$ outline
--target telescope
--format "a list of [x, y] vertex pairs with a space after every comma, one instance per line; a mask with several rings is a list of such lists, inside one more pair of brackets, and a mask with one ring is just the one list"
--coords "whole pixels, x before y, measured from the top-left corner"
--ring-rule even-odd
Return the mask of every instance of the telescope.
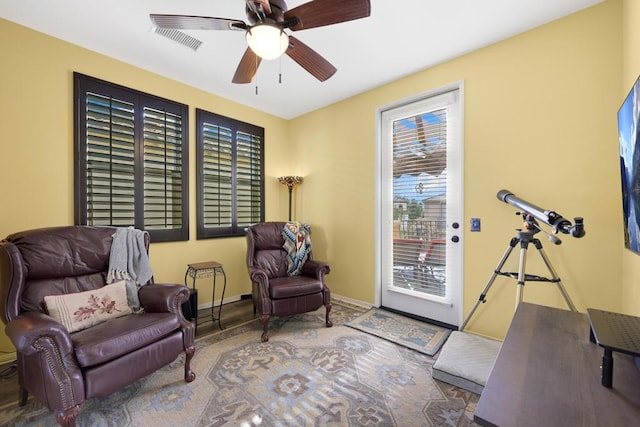
[[[469, 320], [473, 315], [480, 304], [486, 302], [486, 297], [497, 276], [505, 276], [517, 279], [517, 287], [516, 308], [523, 298], [523, 289], [526, 281], [548, 282], [556, 285], [572, 312], [578, 312], [542, 247], [542, 242], [533, 236], [540, 231], [544, 232], [553, 243], [557, 245], [561, 243], [560, 239], [540, 228], [538, 220], [551, 227], [554, 234], [561, 232], [577, 238], [583, 237], [585, 233], [582, 217], [574, 217], [574, 224], [554, 211], [545, 210], [516, 196], [508, 190], [500, 190], [497, 194], [497, 198], [501, 201], [512, 205], [519, 209], [525, 221], [523, 229], [519, 229], [516, 237], [512, 238], [504, 254], [487, 283], [475, 305], [458, 330], [463, 331]], [[525, 271], [526, 252], [530, 243], [534, 244], [550, 273], [550, 277], [528, 274]], [[520, 255], [518, 272], [506, 272], [501, 270], [513, 250], [520, 243]]]
[[516, 196], [508, 190], [502, 189], [497, 194], [497, 198], [501, 201], [511, 205], [532, 216], [536, 219], [550, 226], [554, 233], [560, 232], [564, 234], [568, 234], [579, 239], [585, 235], [584, 225], [582, 217], [574, 217], [574, 224], [557, 213], [553, 211], [545, 210]]

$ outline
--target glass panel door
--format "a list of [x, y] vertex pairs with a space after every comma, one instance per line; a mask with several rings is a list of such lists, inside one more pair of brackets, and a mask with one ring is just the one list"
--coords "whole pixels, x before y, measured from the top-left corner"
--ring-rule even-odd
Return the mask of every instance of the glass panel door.
[[461, 126], [458, 89], [384, 111], [381, 116], [381, 265], [381, 302], [383, 306], [452, 325], [459, 325], [462, 276], [460, 219], [462, 214]]

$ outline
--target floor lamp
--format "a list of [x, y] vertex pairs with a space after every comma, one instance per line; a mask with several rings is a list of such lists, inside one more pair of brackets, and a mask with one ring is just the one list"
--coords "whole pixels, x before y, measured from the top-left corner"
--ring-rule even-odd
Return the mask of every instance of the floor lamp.
[[297, 185], [303, 183], [303, 177], [297, 176], [282, 176], [278, 178], [281, 184], [288, 186], [289, 200], [289, 221], [293, 220], [292, 219], [292, 196], [293, 188]]

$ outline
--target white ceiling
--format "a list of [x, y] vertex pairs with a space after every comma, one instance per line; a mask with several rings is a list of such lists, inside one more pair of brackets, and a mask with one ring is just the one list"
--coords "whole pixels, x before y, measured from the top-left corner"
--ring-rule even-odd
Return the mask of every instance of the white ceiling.
[[[200, 15], [246, 20], [243, 0], [4, 0], [0, 0], [0, 17], [164, 76], [286, 119], [290, 119], [451, 59], [599, 3], [604, 0], [371, 0], [371, 16], [360, 20], [295, 32], [295, 36], [323, 56], [339, 70], [335, 75], [322, 84], [287, 57], [263, 62], [251, 84], [239, 85], [230, 82], [246, 46], [244, 34], [238, 31], [183, 31], [205, 43], [196, 51], [151, 32], [149, 13]], [[287, 0], [289, 10], [308, 0]], [[278, 83], [278, 75], [281, 71], [283, 83]]]

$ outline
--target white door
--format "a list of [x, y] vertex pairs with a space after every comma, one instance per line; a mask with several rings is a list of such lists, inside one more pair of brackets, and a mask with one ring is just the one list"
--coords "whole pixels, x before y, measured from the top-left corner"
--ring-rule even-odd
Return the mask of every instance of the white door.
[[379, 253], [380, 263], [380, 306], [454, 326], [461, 324], [462, 283], [463, 181], [462, 155], [463, 151], [462, 130], [461, 84], [432, 95], [380, 111], [380, 182], [379, 189], [380, 213]]

